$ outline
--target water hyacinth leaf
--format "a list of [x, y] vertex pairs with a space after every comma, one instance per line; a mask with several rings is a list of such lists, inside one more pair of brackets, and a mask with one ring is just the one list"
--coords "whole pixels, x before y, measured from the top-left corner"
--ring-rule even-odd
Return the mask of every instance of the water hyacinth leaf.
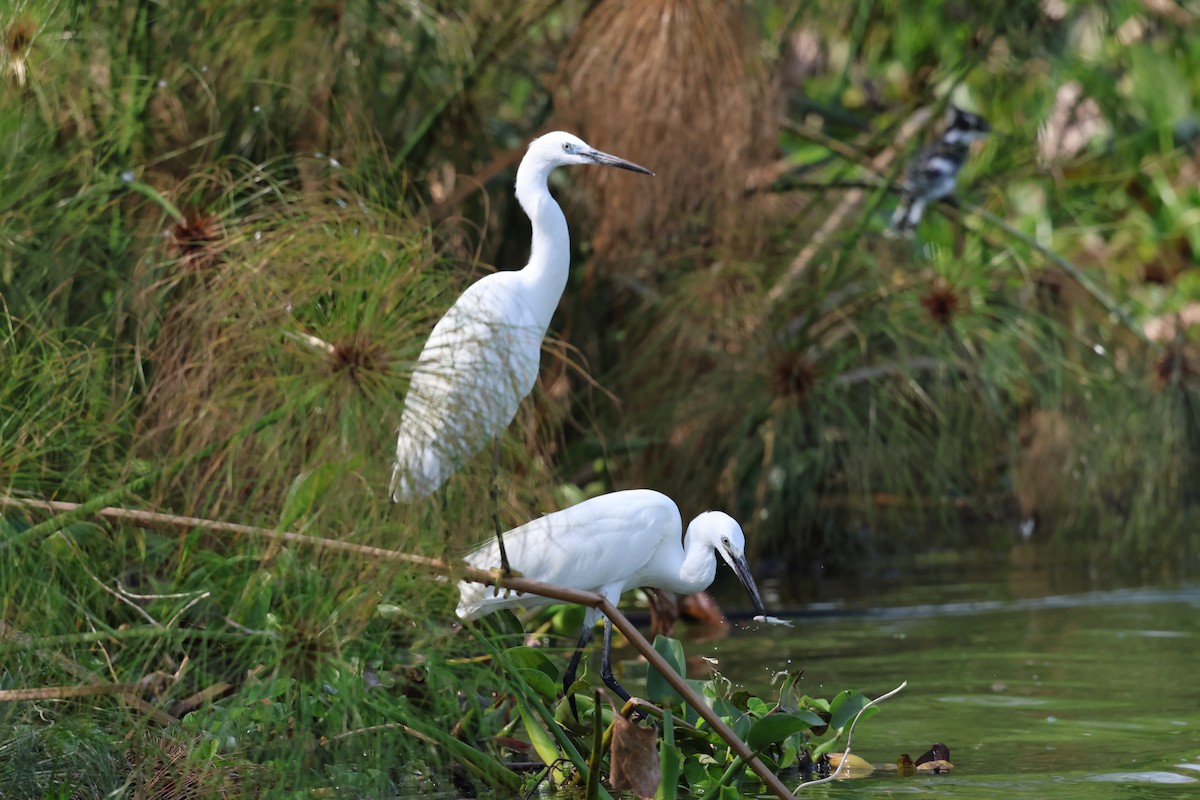
[[807, 721], [810, 726], [815, 729], [826, 725], [827, 723], [824, 717], [811, 711], [804, 709], [799, 709], [789, 712], [791, 715], [796, 716]]
[[[869, 701], [867, 697], [860, 692], [849, 690], [844, 690], [838, 694], [830, 704], [830, 727], [840, 733], [855, 717]], [[877, 706], [872, 706], [864, 712], [861, 720], [864, 721], [880, 711]]]
[[556, 682], [540, 670], [531, 668], [519, 668], [515, 671], [528, 686], [544, 698], [552, 701], [556, 698], [558, 691], [558, 686]]
[[746, 744], [756, 751], [760, 751], [772, 745], [780, 743], [792, 735], [812, 727], [811, 721], [799, 715], [789, 714], [771, 714], [755, 721], [750, 727], [745, 737]]
[[610, 783], [613, 789], [628, 789], [643, 800], [651, 800], [657, 792], [662, 781], [661, 764], [657, 744], [657, 731], [653, 728], [644, 728], [619, 715], [614, 718], [610, 755]]
[[[679, 694], [652, 665], [647, 671], [647, 699], [659, 705], [681, 706], [684, 700]], [[682, 644], [678, 640], [660, 635], [655, 637], [654, 648], [681, 677], [686, 677], [686, 664]]]
[[711, 706], [714, 712], [726, 722], [730, 722], [738, 717], [743, 716], [741, 710], [732, 702], [724, 698], [718, 697], [712, 699]]
[[750, 697], [747, 702], [747, 709], [753, 714], [760, 717], [769, 714], [771, 710], [771, 706], [761, 699], [757, 697]]

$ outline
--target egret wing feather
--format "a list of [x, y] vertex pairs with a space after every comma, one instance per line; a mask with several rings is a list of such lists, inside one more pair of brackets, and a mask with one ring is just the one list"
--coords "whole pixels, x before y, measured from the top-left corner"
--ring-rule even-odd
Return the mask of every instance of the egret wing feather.
[[[663, 548], [682, 550], [682, 524], [677, 507], [668, 497], [649, 490], [632, 490], [607, 494], [527, 523], [503, 534], [510, 565], [523, 577], [588, 591], [617, 594], [643, 584], [643, 579]], [[460, 584], [459, 616], [469, 620], [506, 607], [529, 607], [556, 602], [522, 595], [496, 595], [491, 588], [465, 581]], [[493, 539], [470, 553], [465, 560], [469, 565], [488, 570], [499, 567], [499, 547]]]
[[532, 390], [537, 378], [541, 341], [545, 333], [516, 287], [513, 273], [495, 273], [471, 285], [435, 326], [417, 362], [406, 398], [399, 430], [392, 484], [393, 498], [406, 502], [433, 493], [457, 468], [512, 423], [522, 398]]

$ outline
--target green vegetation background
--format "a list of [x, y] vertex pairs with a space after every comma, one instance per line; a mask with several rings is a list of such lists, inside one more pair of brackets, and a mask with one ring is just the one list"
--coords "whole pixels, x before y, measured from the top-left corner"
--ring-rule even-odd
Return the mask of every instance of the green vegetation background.
[[[409, 368], [433, 322], [471, 279], [524, 263], [529, 231], [509, 187], [529, 138], [558, 127], [658, 172], [651, 181], [579, 169], [554, 177], [574, 235], [573, 275], [544, 354], [542, 380], [505, 440], [500, 513], [510, 525], [599, 491], [645, 485], [671, 493], [686, 516], [717, 506], [740, 518], [758, 563], [852, 565], [942, 547], [1003, 551], [1029, 516], [1039, 542], [1133, 579], [1194, 574], [1198, 429], [1200, 253], [1200, 11], [1172, 0], [987, 4], [914, 0], [714, 3], [703, 0], [384, 2], [13, 2], [0, 9], [0, 488], [5, 495], [160, 510], [432, 555], [454, 554], [490, 530], [486, 457], [452, 480], [443, 502], [394, 507], [384, 492]], [[168, 723], [117, 697], [0, 704], [0, 785], [10, 797], [154, 795], [156, 778], [218, 794], [330, 787], [353, 794], [444, 784], [463, 740], [490, 754], [471, 779], [496, 785], [504, 707], [475, 702], [505, 683], [502, 655], [451, 631], [453, 587], [382, 563], [214, 533], [157, 531], [10, 509], [0, 512], [0, 689], [149, 681], [142, 695], [181, 719]], [[987, 116], [996, 132], [971, 154], [954, 207], [931, 210], [911, 243], [880, 236], [895, 199], [885, 188], [952, 100]], [[222, 684], [214, 702], [178, 705]]]

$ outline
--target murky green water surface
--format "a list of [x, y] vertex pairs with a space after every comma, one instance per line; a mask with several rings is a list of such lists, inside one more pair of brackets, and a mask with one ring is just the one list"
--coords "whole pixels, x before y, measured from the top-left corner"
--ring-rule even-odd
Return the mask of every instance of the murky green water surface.
[[[791, 630], [739, 622], [728, 638], [686, 644], [693, 677], [702, 669], [698, 656], [718, 659], [722, 673], [736, 683], [769, 698], [772, 674], [783, 670], [803, 668], [802, 689], [814, 696], [831, 697], [842, 688], [855, 688], [875, 697], [907, 680], [908, 687], [854, 732], [854, 752], [880, 767], [871, 777], [813, 789], [815, 793], [848, 796], [928, 795], [976, 798], [1200, 798], [1200, 589], [1193, 587], [1054, 592], [1024, 572], [1006, 569], [969, 581], [937, 576], [890, 591], [875, 585], [865, 591], [872, 596], [839, 596], [836, 587], [827, 588], [825, 603], [809, 603]], [[917, 757], [935, 741], [948, 744], [955, 769], [949, 774], [900, 778], [892, 765], [902, 751]], [[780, 604], [788, 604], [778, 584], [766, 589]], [[638, 668], [627, 662], [631, 679]]]

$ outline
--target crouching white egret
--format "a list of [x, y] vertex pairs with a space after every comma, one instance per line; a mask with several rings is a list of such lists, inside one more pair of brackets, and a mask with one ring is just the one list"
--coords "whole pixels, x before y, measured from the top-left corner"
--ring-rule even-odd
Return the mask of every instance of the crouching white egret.
[[[512, 566], [524, 577], [599, 594], [615, 605], [623, 592], [638, 587], [654, 587], [685, 594], [701, 591], [714, 581], [718, 555], [731, 566], [749, 595], [758, 615], [765, 615], [762, 600], [744, 557], [744, 534], [738, 523], [724, 512], [710, 511], [696, 516], [682, 536], [682, 518], [674, 501], [659, 492], [644, 489], [613, 492], [597, 496], [504, 533]], [[461, 581], [457, 614], [465, 622], [504, 608], [542, 606], [560, 601], [529, 594], [497, 594], [481, 584]], [[602, 612], [588, 607], [582, 634], [563, 679], [564, 693], [573, 685], [581, 655]], [[612, 623], [606, 617], [600, 675], [606, 684], [625, 700], [631, 697], [613, 677], [611, 666]], [[498, 542], [488, 542], [465, 557], [469, 565], [485, 569], [496, 562]]]
[[[516, 175], [516, 197], [533, 225], [529, 264], [520, 270], [491, 273], [470, 286], [435, 325], [416, 363], [400, 421], [390, 493], [395, 502], [409, 502], [432, 494], [463, 464], [491, 440], [496, 440], [513, 420], [521, 400], [532, 390], [537, 378], [542, 342], [568, 280], [570, 244], [566, 217], [548, 189], [548, 176], [558, 166], [582, 164], [600, 164], [652, 175], [646, 168], [593, 148], [574, 135], [559, 130], [532, 140]], [[497, 515], [496, 524], [501, 569], [510, 571]]]

